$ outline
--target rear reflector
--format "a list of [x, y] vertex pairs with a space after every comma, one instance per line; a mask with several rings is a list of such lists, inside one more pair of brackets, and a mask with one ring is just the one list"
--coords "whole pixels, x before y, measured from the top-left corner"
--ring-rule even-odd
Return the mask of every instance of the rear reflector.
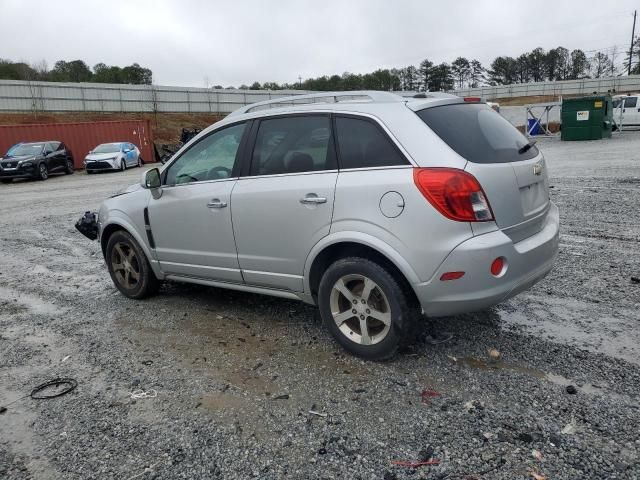
[[444, 216], [455, 221], [476, 222], [490, 221], [494, 219], [489, 203], [480, 185], [474, 176], [462, 170], [450, 168], [414, 168], [414, 182], [425, 198]]
[[464, 97], [464, 102], [481, 102], [481, 98], [479, 97]]
[[504, 259], [503, 257], [497, 257], [492, 263], [490, 269], [492, 275], [497, 277], [498, 276], [503, 272], [504, 264], [505, 264]]
[[441, 282], [442, 281], [456, 280], [464, 276], [465, 272], [461, 271], [456, 271], [454, 272], [444, 272], [440, 278]]

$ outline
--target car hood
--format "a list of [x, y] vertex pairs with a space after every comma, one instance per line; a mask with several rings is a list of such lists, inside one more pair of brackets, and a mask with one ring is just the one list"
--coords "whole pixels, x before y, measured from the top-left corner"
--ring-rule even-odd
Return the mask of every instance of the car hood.
[[35, 159], [37, 157], [33, 155], [20, 155], [18, 156], [12, 156], [0, 157], [0, 161], [19, 161]]
[[120, 190], [111, 196], [111, 198], [126, 194], [131, 193], [138, 191], [142, 189], [142, 186], [138, 183], [139, 184], [134, 184]]
[[115, 152], [113, 153], [106, 153], [90, 154], [85, 157], [85, 160], [89, 161], [98, 160], [106, 160], [118, 157], [120, 156], [120, 152]]

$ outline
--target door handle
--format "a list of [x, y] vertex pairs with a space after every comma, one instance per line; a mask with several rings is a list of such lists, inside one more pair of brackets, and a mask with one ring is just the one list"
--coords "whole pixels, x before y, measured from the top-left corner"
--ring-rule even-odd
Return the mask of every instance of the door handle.
[[300, 199], [300, 203], [305, 204], [322, 204], [327, 202], [327, 198], [325, 197], [320, 197], [313, 193], [311, 193]]
[[219, 199], [212, 199], [207, 205], [208, 208], [223, 208], [227, 207], [227, 202], [222, 201]]

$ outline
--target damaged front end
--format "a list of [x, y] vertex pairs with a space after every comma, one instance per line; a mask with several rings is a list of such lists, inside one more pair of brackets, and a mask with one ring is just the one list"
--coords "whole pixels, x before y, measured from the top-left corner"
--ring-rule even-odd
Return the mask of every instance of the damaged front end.
[[96, 240], [98, 236], [98, 228], [97, 215], [93, 212], [88, 211], [76, 222], [75, 227], [78, 231], [91, 240]]

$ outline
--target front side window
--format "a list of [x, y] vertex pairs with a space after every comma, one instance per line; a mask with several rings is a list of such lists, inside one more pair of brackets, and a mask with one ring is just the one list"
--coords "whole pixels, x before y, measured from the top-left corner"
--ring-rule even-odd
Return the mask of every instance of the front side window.
[[333, 151], [330, 121], [329, 117], [325, 115], [319, 116], [296, 116], [263, 120], [258, 130], [251, 165], [251, 175], [268, 175], [328, 170], [336, 168], [335, 156]]
[[402, 165], [406, 165], [409, 163], [393, 145], [385, 133], [376, 125], [372, 121], [349, 117], [336, 117], [336, 133], [338, 141], [340, 164], [341, 169], [378, 167]]
[[175, 185], [195, 182], [230, 178], [236, 161], [236, 157], [245, 128], [246, 124], [239, 124], [217, 131], [205, 137], [193, 145], [168, 167], [165, 185]]

